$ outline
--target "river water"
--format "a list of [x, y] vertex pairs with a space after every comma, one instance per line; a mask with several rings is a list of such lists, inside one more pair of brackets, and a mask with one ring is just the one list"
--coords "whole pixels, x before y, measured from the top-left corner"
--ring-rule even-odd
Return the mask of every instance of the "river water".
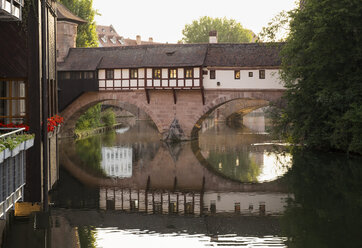
[[[228, 124], [210, 118], [204, 121], [196, 141], [170, 144], [161, 141], [153, 122], [129, 120], [127, 125], [114, 131], [80, 140], [61, 140], [60, 178], [55, 189], [51, 194], [51, 225], [46, 229], [30, 229], [42, 238], [27, 243], [29, 247], [45, 247], [36, 242], [47, 243], [47, 247], [210, 247], [219, 246], [244, 247], [362, 247], [360, 234], [362, 230], [362, 162], [361, 158], [329, 153], [306, 152], [299, 149], [291, 149], [272, 140], [268, 133], [268, 121], [261, 109], [247, 115], [239, 122]], [[16, 247], [14, 239], [8, 238], [8, 247]]]

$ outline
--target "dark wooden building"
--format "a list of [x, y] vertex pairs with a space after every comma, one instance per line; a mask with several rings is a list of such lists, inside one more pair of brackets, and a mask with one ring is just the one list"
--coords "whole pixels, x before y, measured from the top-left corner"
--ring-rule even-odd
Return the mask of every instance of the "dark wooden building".
[[[56, 61], [56, 2], [53, 0], [46, 0], [46, 29], [47, 44], [41, 44], [41, 36], [42, 32], [41, 23], [41, 1], [37, 0], [33, 1], [10, 1], [17, 7], [20, 14], [4, 11], [0, 5], [0, 121], [3, 123], [24, 123], [30, 125], [30, 132], [35, 133], [35, 140], [34, 147], [27, 151], [25, 199], [27, 201], [38, 202], [42, 201], [42, 191], [43, 165], [48, 166], [49, 189], [54, 184], [58, 177], [57, 158], [57, 137], [54, 135], [48, 139], [48, 161], [44, 164], [42, 152], [42, 82], [42, 66], [46, 65], [46, 79], [48, 91], [46, 100], [48, 109], [48, 117], [53, 116], [58, 113], [57, 98]], [[42, 64], [42, 46], [46, 46], [46, 63]]]

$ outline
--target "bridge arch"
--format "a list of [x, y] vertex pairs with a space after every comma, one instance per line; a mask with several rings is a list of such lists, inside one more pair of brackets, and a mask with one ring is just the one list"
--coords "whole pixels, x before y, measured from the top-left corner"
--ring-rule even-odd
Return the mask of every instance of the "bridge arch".
[[203, 121], [214, 111], [221, 106], [230, 103], [238, 101], [239, 111], [242, 110], [246, 113], [250, 112], [256, 109], [267, 106], [273, 101], [280, 99], [284, 91], [259, 92], [230, 92], [230, 91], [226, 94], [220, 94], [216, 97], [210, 96], [212, 100], [207, 102], [203, 108], [201, 113], [197, 116], [195, 116], [194, 122], [191, 132], [191, 138], [193, 139], [197, 138], [198, 132], [200, 128]]
[[241, 90], [222, 89], [218, 90], [204, 90], [204, 93], [193, 90], [182, 90], [178, 91], [166, 90], [157, 90], [151, 91], [147, 96], [145, 91], [136, 90], [124, 91], [108, 91], [90, 92], [84, 93], [68, 106], [61, 114], [65, 118], [65, 123], [60, 136], [70, 136], [73, 134], [76, 121], [85, 109], [99, 102], [114, 100], [131, 104], [142, 110], [152, 119], [163, 139], [168, 139], [171, 135], [176, 133], [179, 140], [189, 140], [194, 138], [200, 124], [213, 110], [226, 103], [236, 100], [244, 101], [244, 105], [251, 110], [265, 106], [270, 102], [281, 98], [284, 90], [275, 90], [271, 89], [265, 90]]
[[70, 137], [74, 135], [75, 124], [80, 116], [89, 108], [100, 102], [108, 102], [108, 103], [116, 101], [124, 103], [123, 108], [133, 114], [137, 113], [131, 108], [126, 107], [133, 106], [141, 110], [148, 115], [150, 119], [154, 122], [160, 134], [163, 130], [162, 121], [158, 119], [154, 111], [141, 100], [138, 99], [146, 96], [137, 92], [127, 92], [130, 94], [118, 94], [114, 92], [87, 92], [84, 93], [64, 109], [61, 114], [65, 121], [60, 133], [61, 137]]

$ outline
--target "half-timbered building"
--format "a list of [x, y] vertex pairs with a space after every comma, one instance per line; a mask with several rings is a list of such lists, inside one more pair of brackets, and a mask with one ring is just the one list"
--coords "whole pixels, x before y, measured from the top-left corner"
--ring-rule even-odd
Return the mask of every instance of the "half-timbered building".
[[244, 44], [214, 44], [163, 44], [125, 47], [101, 48], [80, 48], [70, 49], [64, 63], [58, 65], [60, 88], [60, 109], [64, 108], [83, 92], [90, 91], [108, 91], [145, 90], [149, 102], [149, 92], [153, 90], [171, 90], [175, 92], [181, 90], [198, 90], [203, 96], [204, 90], [211, 89], [283, 89], [279, 77], [279, 69], [280, 65], [279, 52], [282, 44], [272, 45], [252, 43]]

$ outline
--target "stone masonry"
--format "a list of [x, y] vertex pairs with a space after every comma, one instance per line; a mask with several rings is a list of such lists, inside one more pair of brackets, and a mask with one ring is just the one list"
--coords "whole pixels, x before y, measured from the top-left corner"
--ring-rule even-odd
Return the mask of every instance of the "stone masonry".
[[[173, 122], [177, 122], [182, 134], [179, 140], [190, 140], [201, 125], [202, 121], [214, 110], [218, 107], [233, 100], [242, 99], [273, 101], [280, 99], [284, 90], [209, 90], [205, 91], [205, 106], [202, 102], [202, 96], [200, 91], [177, 91], [177, 103], [174, 105], [174, 96], [172, 90], [154, 90], [149, 92], [150, 96], [150, 103], [147, 103], [147, 99], [145, 91], [138, 90], [130, 91], [112, 91], [88, 92], [83, 94], [68, 106], [61, 114], [64, 118], [65, 122], [61, 132], [61, 137], [66, 137], [73, 136], [76, 121], [85, 110], [97, 103], [111, 100], [115, 100], [136, 106], [145, 112], [153, 121], [157, 127], [162, 139], [167, 139], [167, 137], [171, 137], [170, 132], [170, 127]], [[261, 107], [261, 101], [254, 101], [256, 107]], [[252, 108], [251, 104], [244, 104], [248, 108]]]

